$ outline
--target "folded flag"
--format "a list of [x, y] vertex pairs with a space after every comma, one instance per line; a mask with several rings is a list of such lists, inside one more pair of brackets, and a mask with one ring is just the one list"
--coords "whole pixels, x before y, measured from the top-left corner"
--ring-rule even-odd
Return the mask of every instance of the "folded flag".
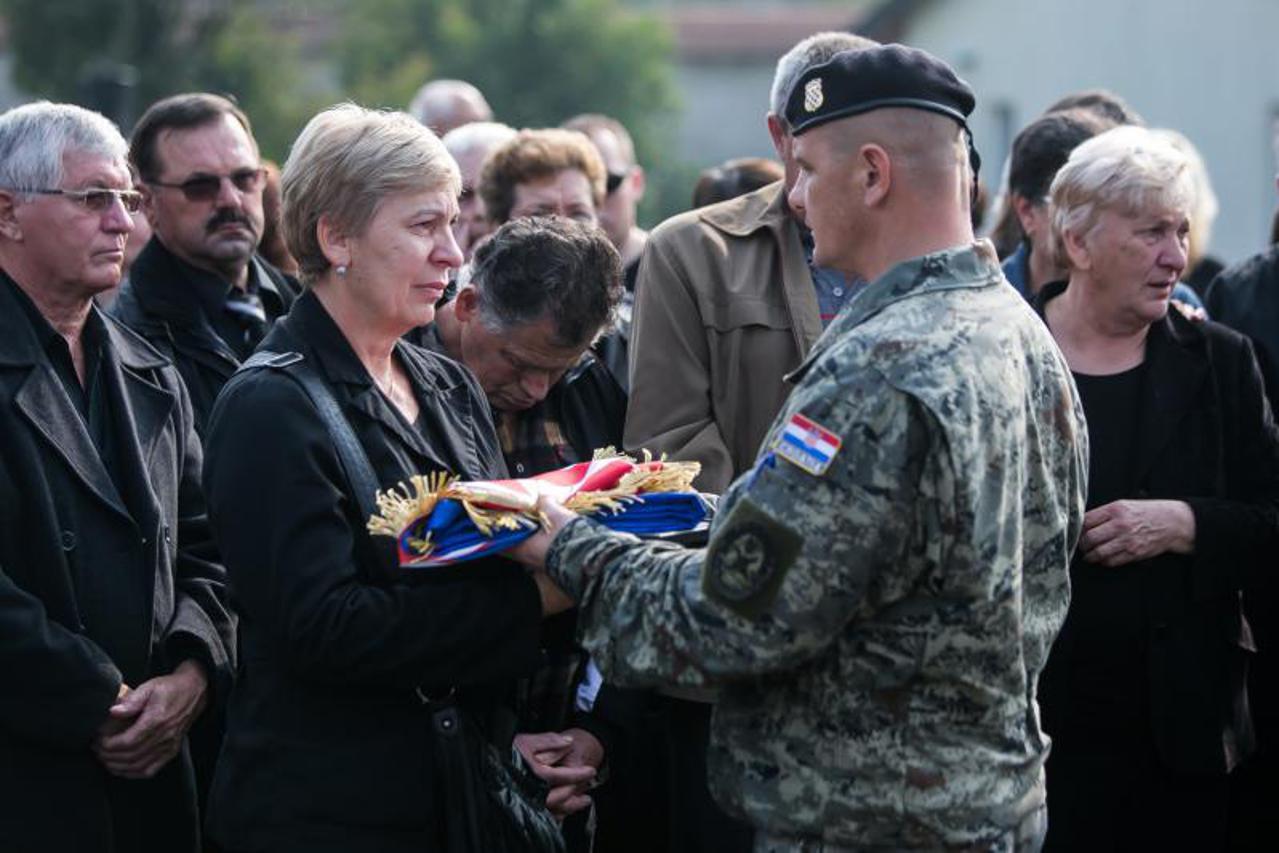
[[396, 537], [401, 567], [434, 567], [459, 563], [507, 550], [533, 534], [543, 520], [536, 506], [540, 496], [549, 496], [570, 510], [591, 517], [612, 529], [643, 536], [692, 529], [707, 516], [707, 504], [691, 485], [700, 468], [699, 463], [645, 459], [641, 462], [608, 449], [597, 451], [595, 459], [529, 478], [494, 481], [461, 481], [439, 473], [411, 478], [411, 482], [377, 494], [378, 513], [368, 520], [369, 533]]

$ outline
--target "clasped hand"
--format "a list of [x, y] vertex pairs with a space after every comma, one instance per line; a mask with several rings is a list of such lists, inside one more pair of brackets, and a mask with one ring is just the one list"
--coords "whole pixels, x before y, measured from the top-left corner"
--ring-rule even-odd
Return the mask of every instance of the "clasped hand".
[[515, 745], [536, 775], [550, 786], [546, 806], [556, 818], [560, 819], [588, 807], [591, 799], [585, 793], [594, 786], [598, 769], [602, 763], [604, 755], [603, 747], [595, 737], [585, 730], [574, 728], [561, 733], [518, 734], [515, 739]]
[[1119, 500], [1098, 507], [1086, 513], [1083, 519], [1083, 530], [1078, 547], [1086, 561], [1109, 567], [1115, 567], [1150, 558], [1169, 552], [1187, 554], [1193, 552], [1195, 540], [1195, 521], [1193, 511], [1184, 501], [1168, 500]]
[[179, 665], [172, 674], [151, 679], [132, 689], [124, 685], [92, 745], [92, 750], [109, 772], [122, 778], [139, 779], [151, 778], [178, 753], [184, 736], [207, 702], [207, 678], [200, 664], [188, 660]]

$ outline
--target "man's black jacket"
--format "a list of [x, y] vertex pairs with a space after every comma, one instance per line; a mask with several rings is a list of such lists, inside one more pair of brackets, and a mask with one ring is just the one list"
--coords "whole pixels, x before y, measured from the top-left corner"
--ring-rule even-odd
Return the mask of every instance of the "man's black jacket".
[[[272, 368], [242, 371], [227, 384], [210, 422], [205, 480], [212, 523], [222, 549], [240, 619], [240, 676], [231, 698], [227, 732], [210, 799], [209, 830], [228, 850], [420, 852], [437, 849], [442, 787], [455, 781], [435, 775], [430, 717], [414, 688], [441, 696], [456, 688], [459, 699], [472, 709], [501, 702], [515, 678], [533, 671], [542, 612], [535, 584], [522, 568], [501, 556], [435, 569], [399, 570], [392, 538], [370, 536], [325, 425], [314, 405], [293, 380]], [[395, 348], [422, 411], [413, 427], [386, 401], [315, 294], [308, 291], [262, 342], [260, 350], [298, 353], [331, 389], [383, 488], [438, 470], [475, 480], [506, 476], [486, 402], [473, 378], [457, 365], [404, 342]]]
[[149, 817], [147, 851], [191, 851], [196, 844], [195, 792], [185, 751], [150, 781], [129, 783], [110, 778], [89, 748], [122, 682], [135, 686], [191, 657], [205, 664], [213, 700], [228, 689], [234, 650], [234, 622], [226, 604], [225, 576], [207, 524], [200, 486], [201, 448], [194, 431], [191, 407], [174, 365], [128, 329], [93, 309], [105, 332], [100, 374], [117, 438], [114, 481], [65, 386], [55, 372], [12, 282], [0, 279], [0, 675], [0, 850], [90, 853], [113, 850], [114, 799], [123, 795], [142, 805]]
[[[194, 268], [174, 255], [157, 239], [152, 238], [139, 254], [111, 310], [114, 315], [174, 362], [188, 389], [194, 410], [197, 433], [203, 437], [217, 394], [241, 363], [236, 353], [217, 333], [206, 317], [193, 286], [195, 277], [207, 277], [212, 274]], [[269, 321], [285, 314], [301, 290], [298, 283], [256, 255], [251, 259], [252, 271], [257, 277], [260, 296]]]

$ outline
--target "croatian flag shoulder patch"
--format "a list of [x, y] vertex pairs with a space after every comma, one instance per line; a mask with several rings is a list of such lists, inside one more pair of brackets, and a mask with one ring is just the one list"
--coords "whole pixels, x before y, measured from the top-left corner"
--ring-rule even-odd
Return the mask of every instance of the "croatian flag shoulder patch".
[[843, 443], [838, 436], [805, 416], [795, 412], [789, 419], [776, 441], [774, 449], [775, 453], [800, 468], [815, 476], [821, 476], [828, 468]]

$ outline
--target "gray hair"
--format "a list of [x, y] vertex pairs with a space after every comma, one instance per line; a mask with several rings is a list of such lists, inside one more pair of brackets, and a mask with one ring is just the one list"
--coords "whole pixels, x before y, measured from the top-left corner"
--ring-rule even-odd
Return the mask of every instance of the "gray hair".
[[557, 217], [523, 217], [505, 223], [475, 251], [471, 283], [478, 296], [480, 321], [494, 333], [551, 318], [557, 345], [585, 346], [610, 324], [623, 291], [620, 257], [605, 233], [595, 225]]
[[814, 34], [800, 41], [778, 60], [770, 93], [769, 110], [788, 128], [784, 115], [787, 98], [796, 82], [808, 69], [826, 62], [843, 51], [876, 47], [879, 43], [871, 39], [846, 32], [828, 31]]
[[1160, 128], [1152, 131], [1165, 139], [1187, 158], [1193, 189], [1190, 217], [1190, 234], [1187, 269], [1192, 269], [1207, 253], [1211, 240], [1213, 226], [1220, 212], [1219, 201], [1212, 187], [1206, 164], [1198, 150], [1186, 136], [1173, 129]]
[[493, 115], [491, 108], [481, 91], [471, 83], [462, 80], [448, 79], [439, 79], [427, 82], [418, 89], [407, 108], [407, 112], [422, 124], [433, 129], [442, 121], [451, 122], [458, 105], [465, 103], [475, 108], [479, 114], [486, 116], [486, 120], [491, 120]]
[[103, 115], [71, 104], [38, 101], [11, 109], [0, 116], [0, 187], [17, 191], [58, 188], [64, 179], [63, 164], [65, 155], [73, 150], [110, 158], [123, 164], [127, 162], [128, 145], [117, 127]]
[[455, 196], [460, 192], [461, 180], [457, 166], [434, 133], [405, 113], [372, 110], [348, 103], [326, 109], [311, 119], [296, 139], [282, 171], [282, 229], [289, 251], [299, 263], [299, 272], [304, 281], [312, 281], [332, 266], [320, 247], [316, 228], [322, 215], [347, 235], [362, 235], [384, 198], [404, 192], [439, 189]]
[[1188, 159], [1165, 138], [1148, 129], [1137, 126], [1121, 126], [1102, 133], [1080, 144], [1055, 176], [1050, 189], [1050, 248], [1056, 264], [1065, 267], [1070, 265], [1065, 249], [1066, 231], [1087, 237], [1093, 232], [1104, 209], [1130, 216], [1161, 208], [1190, 209], [1194, 198], [1194, 186]]
[[475, 150], [492, 150], [509, 141], [517, 135], [516, 129], [500, 122], [473, 122], [453, 129], [443, 136], [442, 141], [445, 147], [452, 156], [459, 158]]

